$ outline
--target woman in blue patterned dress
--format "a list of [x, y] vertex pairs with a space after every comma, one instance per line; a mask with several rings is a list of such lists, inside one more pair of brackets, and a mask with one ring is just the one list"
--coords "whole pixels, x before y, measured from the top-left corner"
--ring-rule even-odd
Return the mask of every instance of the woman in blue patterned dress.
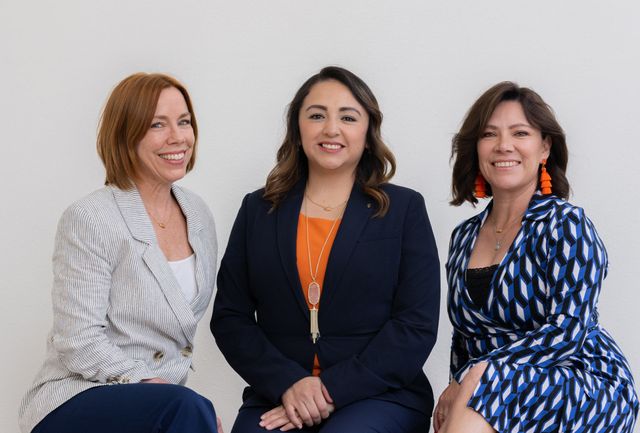
[[592, 223], [581, 208], [568, 204], [569, 185], [565, 176], [568, 154], [564, 133], [547, 104], [534, 91], [504, 81], [487, 90], [472, 106], [453, 142], [452, 155], [455, 159], [452, 184], [453, 204], [478, 203], [477, 197], [492, 196], [492, 200], [483, 212], [459, 225], [452, 234], [447, 267], [449, 316], [454, 328], [451, 358], [451, 382], [442, 394], [434, 414], [434, 426], [437, 433], [482, 432], [602, 432], [631, 433], [638, 413], [638, 401], [628, 363], [612, 338], [598, 322], [597, 301], [602, 283], [607, 273], [607, 252]]

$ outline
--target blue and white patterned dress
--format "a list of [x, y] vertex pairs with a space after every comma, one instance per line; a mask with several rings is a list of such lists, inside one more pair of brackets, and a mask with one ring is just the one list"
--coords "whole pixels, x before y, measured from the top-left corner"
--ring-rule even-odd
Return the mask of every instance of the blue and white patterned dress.
[[491, 204], [481, 213], [460, 224], [452, 234], [447, 268], [449, 317], [454, 327], [451, 360], [451, 376], [459, 382], [474, 364], [485, 361], [488, 366], [468, 405], [484, 417], [499, 433], [516, 432], [599, 432], [632, 433], [639, 406], [629, 366], [621, 351], [609, 334], [598, 324], [597, 301], [608, 263], [606, 250], [590, 220], [585, 216], [583, 210], [553, 196], [534, 195], [524, 216], [521, 228], [493, 277], [488, 297], [482, 305], [476, 305], [470, 297], [465, 284], [465, 272], [478, 233], [491, 208]]

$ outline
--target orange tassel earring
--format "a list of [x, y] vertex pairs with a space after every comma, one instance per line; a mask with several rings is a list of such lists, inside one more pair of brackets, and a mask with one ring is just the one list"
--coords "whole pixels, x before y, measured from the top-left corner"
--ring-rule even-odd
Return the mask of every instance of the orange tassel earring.
[[543, 195], [548, 195], [552, 193], [552, 186], [551, 177], [546, 169], [546, 159], [542, 160], [542, 165], [540, 177], [540, 181], [541, 191]]
[[487, 197], [486, 192], [486, 187], [485, 180], [480, 172], [478, 174], [475, 180], [475, 187], [474, 194], [476, 198], [485, 198]]

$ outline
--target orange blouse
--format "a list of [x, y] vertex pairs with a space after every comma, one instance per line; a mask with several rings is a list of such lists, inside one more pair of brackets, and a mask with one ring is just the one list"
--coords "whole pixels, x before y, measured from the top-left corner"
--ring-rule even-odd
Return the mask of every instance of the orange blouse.
[[[299, 216], [297, 235], [296, 248], [297, 267], [304, 296], [307, 301], [309, 309], [313, 308], [308, 299], [308, 286], [312, 281], [309, 260], [309, 251], [307, 245], [307, 236], [306, 227], [307, 219], [302, 212]], [[319, 254], [333, 224], [334, 220], [312, 217], [308, 217], [309, 229], [309, 240], [311, 256], [311, 268], [315, 274]], [[323, 283], [328, 260], [332, 245], [335, 239], [341, 220], [338, 220], [330, 235], [319, 263], [316, 277], [316, 281], [320, 286], [320, 294], [322, 294]], [[317, 377], [321, 371], [317, 355], [314, 358], [314, 362], [312, 374]], [[320, 305], [315, 305], [318, 310]]]

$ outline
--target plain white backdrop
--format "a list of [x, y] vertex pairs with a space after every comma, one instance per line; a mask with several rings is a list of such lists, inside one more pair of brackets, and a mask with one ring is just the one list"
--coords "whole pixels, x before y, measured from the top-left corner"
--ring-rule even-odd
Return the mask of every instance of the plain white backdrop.
[[[571, 201], [585, 208], [608, 248], [611, 265], [600, 299], [600, 319], [625, 352], [636, 376], [640, 380], [640, 343], [638, 322], [640, 303], [640, 210], [638, 189], [640, 96], [640, 3], [632, 1], [465, 1], [281, 0], [261, 1], [60, 1], [0, 0], [0, 118], [3, 161], [3, 199], [0, 208], [1, 359], [0, 432], [17, 432], [17, 406], [43, 360], [46, 334], [51, 324], [51, 253], [58, 216], [70, 203], [103, 185], [103, 170], [95, 150], [96, 124], [108, 93], [119, 80], [137, 71], [170, 73], [185, 83], [192, 95], [201, 133], [196, 169], [181, 182], [204, 197], [216, 216], [221, 256], [243, 194], [262, 186], [283, 136], [285, 107], [303, 81], [328, 63], [347, 67], [364, 79], [377, 95], [384, 114], [383, 136], [399, 160], [396, 181], [424, 194], [443, 264], [446, 258], [449, 235], [455, 224], [479, 210], [449, 207], [450, 141], [470, 104], [488, 87], [501, 80], [513, 80], [537, 90], [554, 109], [567, 134], [570, 153], [568, 176], [574, 192]], [[207, 314], [197, 334], [196, 369], [188, 384], [214, 401], [228, 433], [240, 403], [243, 381], [229, 368], [210, 335]], [[439, 340], [424, 368], [437, 394], [447, 385], [450, 327], [444, 305], [446, 287], [444, 280]]]

